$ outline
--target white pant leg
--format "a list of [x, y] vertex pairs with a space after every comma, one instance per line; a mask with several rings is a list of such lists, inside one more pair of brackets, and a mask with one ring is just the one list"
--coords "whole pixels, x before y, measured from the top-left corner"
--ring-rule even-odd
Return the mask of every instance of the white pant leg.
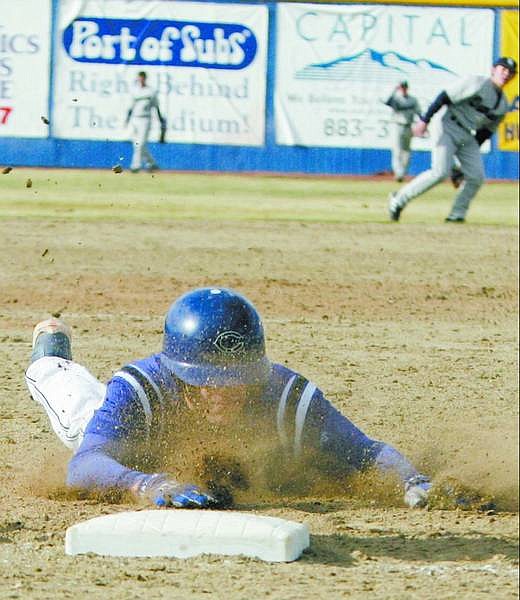
[[410, 127], [402, 124], [395, 124], [393, 145], [392, 150], [392, 169], [396, 178], [401, 178], [405, 176], [407, 172], [410, 159], [410, 148], [412, 135]]
[[144, 165], [150, 167], [154, 162], [154, 160], [148, 149], [147, 144], [151, 126], [151, 119], [146, 117], [136, 117], [132, 119], [133, 135], [132, 141], [133, 143], [133, 154], [131, 164], [131, 169], [139, 169]]
[[432, 149], [431, 154], [431, 168], [418, 175], [398, 191], [396, 197], [401, 207], [405, 207], [408, 202], [427, 191], [444, 180], [449, 174], [453, 163], [453, 159], [456, 149], [454, 141], [451, 135], [443, 129], [441, 134]]
[[30, 392], [33, 399], [44, 407], [50, 420], [53, 429], [62, 442], [69, 448], [76, 451], [82, 441], [85, 429], [95, 410], [102, 405], [107, 387], [99, 381], [84, 367], [74, 362], [57, 357], [42, 357], [32, 363], [26, 371], [25, 378]]

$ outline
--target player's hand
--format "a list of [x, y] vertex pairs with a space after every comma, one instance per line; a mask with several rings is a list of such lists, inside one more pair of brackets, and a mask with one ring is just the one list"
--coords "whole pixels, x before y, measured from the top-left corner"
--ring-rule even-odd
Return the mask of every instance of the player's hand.
[[405, 483], [405, 489], [404, 502], [411, 508], [422, 508], [427, 505], [429, 493], [432, 486], [428, 478], [424, 475], [419, 474], [409, 479]]
[[412, 125], [412, 132], [414, 136], [419, 137], [424, 137], [426, 134], [428, 128], [428, 124], [421, 120], [418, 121]]
[[155, 474], [146, 477], [140, 484], [137, 494], [139, 497], [150, 501], [157, 506], [164, 507], [169, 506], [179, 508], [215, 508], [218, 504], [217, 500], [211, 495], [197, 487], [196, 485], [180, 483], [164, 474]]

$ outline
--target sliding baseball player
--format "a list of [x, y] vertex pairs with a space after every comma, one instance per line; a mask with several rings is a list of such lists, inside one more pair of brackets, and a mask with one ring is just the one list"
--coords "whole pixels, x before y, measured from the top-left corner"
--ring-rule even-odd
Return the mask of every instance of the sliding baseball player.
[[[85, 489], [118, 489], [160, 506], [191, 507], [219, 507], [232, 505], [234, 492], [251, 484], [246, 466], [231, 457], [221, 462], [208, 445], [205, 433], [232, 441], [255, 456], [260, 438], [270, 443], [277, 468], [270, 471], [279, 476], [302, 459], [300, 476], [305, 476], [305, 465], [319, 465], [324, 478], [340, 483], [356, 472], [373, 469], [383, 475], [392, 474], [402, 487], [405, 503], [412, 508], [427, 504], [430, 482], [396, 448], [367, 436], [329, 402], [315, 384], [298, 373], [266, 358], [262, 321], [254, 306], [244, 296], [225, 288], [203, 288], [188, 292], [173, 303], [166, 315], [162, 350], [146, 358], [129, 363], [114, 374], [106, 387], [72, 359], [70, 329], [61, 321], [53, 319], [38, 324], [34, 332], [32, 361], [26, 373], [26, 380], [33, 398], [44, 407], [58, 436], [74, 453], [68, 468], [67, 485]], [[195, 449], [208, 447], [203, 462], [202, 482], [183, 481], [173, 467], [187, 444]]]

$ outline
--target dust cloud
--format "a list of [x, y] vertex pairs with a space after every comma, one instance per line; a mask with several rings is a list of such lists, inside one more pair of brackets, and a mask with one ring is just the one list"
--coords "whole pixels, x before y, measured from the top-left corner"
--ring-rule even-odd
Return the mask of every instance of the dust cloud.
[[484, 429], [476, 422], [465, 422], [446, 426], [442, 436], [436, 440], [435, 444], [428, 445], [416, 459], [418, 464], [424, 465], [424, 470], [431, 476], [434, 483], [434, 491], [431, 504], [446, 506], [449, 500], [447, 491], [453, 488], [470, 497], [481, 498], [486, 502], [492, 502], [499, 511], [519, 512], [518, 430], [515, 422], [501, 424], [500, 428], [492, 429]]
[[[224, 507], [294, 502], [306, 499], [344, 499], [368, 506], [403, 506], [402, 484], [395, 478], [382, 476], [371, 468], [361, 472], [347, 472], [325, 456], [309, 450], [295, 459], [291, 448], [285, 448], [274, 441], [271, 422], [258, 416], [221, 425], [213, 425], [195, 411], [186, 411], [163, 423], [164, 430], [173, 432], [154, 441], [142, 440], [127, 445], [123, 462], [130, 467], [148, 472], [169, 472], [176, 480], [196, 483], [217, 496]], [[518, 511], [518, 476], [514, 427], [508, 432], [483, 431], [466, 426], [462, 431], [457, 429], [445, 430], [446, 438], [425, 449], [417, 461], [433, 479], [430, 507], [448, 509], [460, 508], [481, 510], [490, 508], [512, 512]], [[111, 489], [86, 492], [65, 486], [66, 470], [70, 454], [66, 449], [45, 452], [21, 474], [21, 486], [33, 495], [63, 500], [88, 498], [106, 502], [136, 502], [129, 494]]]

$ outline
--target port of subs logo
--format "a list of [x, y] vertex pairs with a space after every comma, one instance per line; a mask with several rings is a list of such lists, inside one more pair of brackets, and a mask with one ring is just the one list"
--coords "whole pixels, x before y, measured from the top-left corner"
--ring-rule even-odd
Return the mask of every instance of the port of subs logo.
[[184, 66], [236, 70], [246, 68], [254, 59], [257, 52], [257, 40], [252, 30], [241, 24], [154, 20], [109, 19], [101, 18], [77, 18], [66, 27], [62, 35], [63, 46], [68, 55], [75, 61], [85, 63], [105, 63], [112, 64]]

